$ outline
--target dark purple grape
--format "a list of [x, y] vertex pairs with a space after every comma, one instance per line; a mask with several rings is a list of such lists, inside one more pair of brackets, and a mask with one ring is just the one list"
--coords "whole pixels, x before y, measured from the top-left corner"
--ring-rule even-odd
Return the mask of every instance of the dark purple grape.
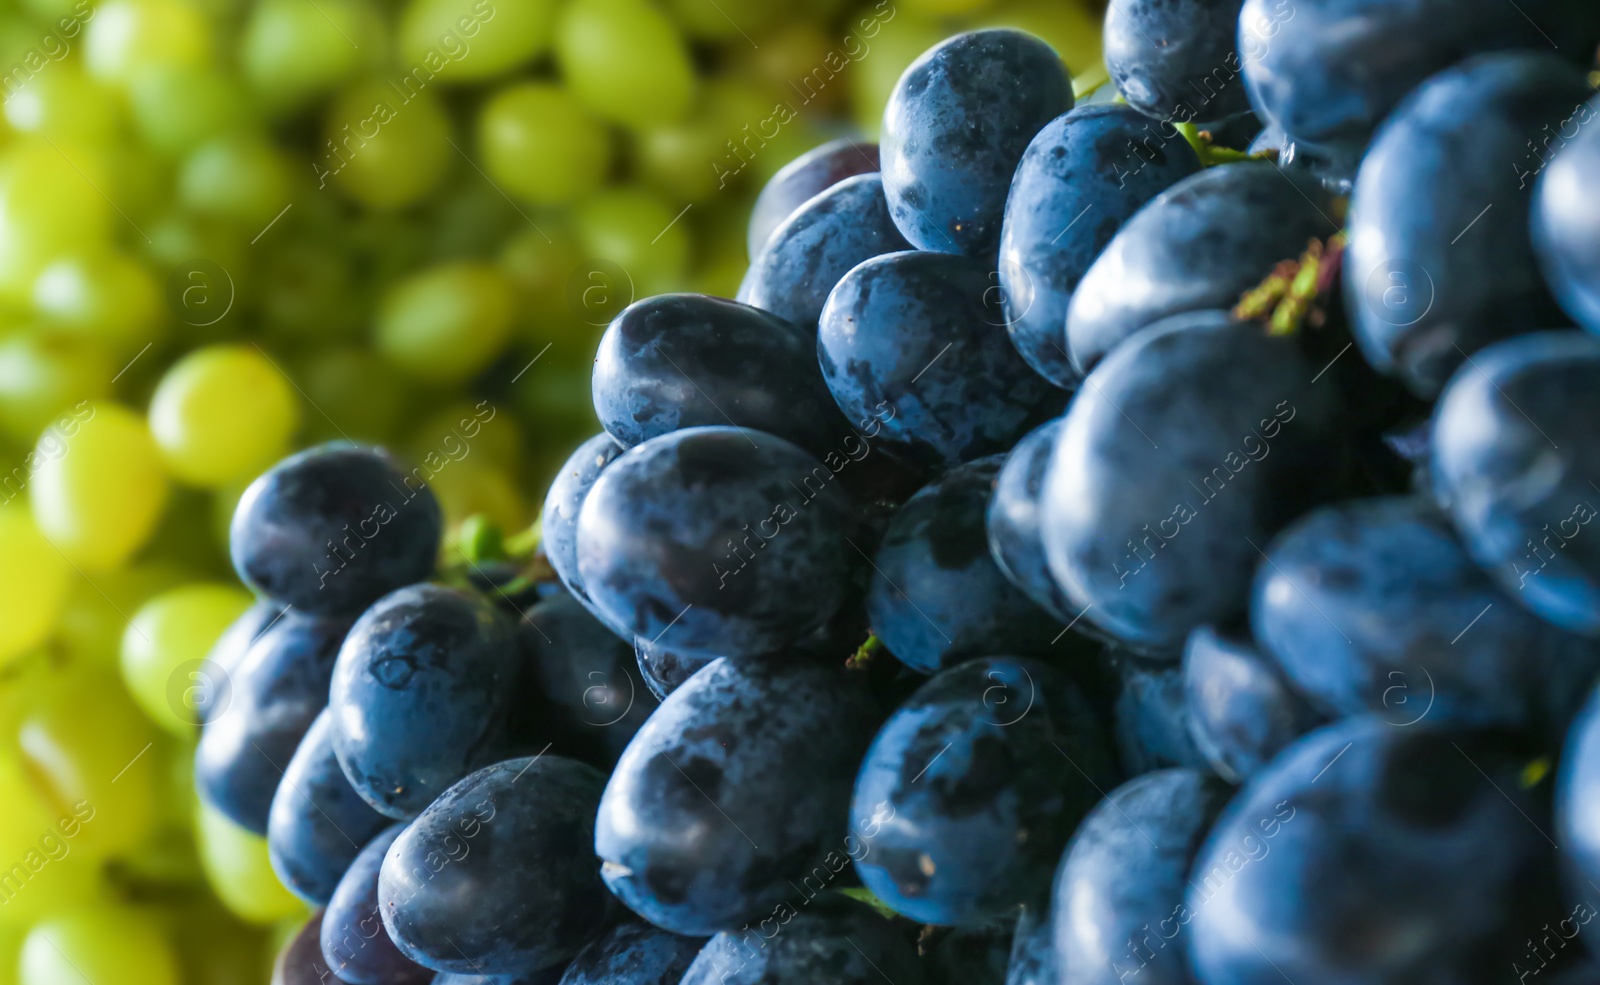
[[802, 909], [788, 913], [777, 931], [768, 939], [764, 930], [719, 933], [707, 943], [678, 985], [883, 985], [886, 978], [893, 985], [925, 985], [927, 980], [913, 944], [900, 930], [865, 905], [836, 894], [819, 895]]
[[1061, 419], [1039, 426], [1016, 444], [996, 478], [986, 513], [986, 525], [990, 552], [1001, 573], [1036, 604], [1064, 624], [1073, 623], [1076, 613], [1050, 573], [1040, 532], [1040, 501], [1051, 455], [1061, 428]]
[[584, 499], [603, 470], [625, 451], [609, 434], [603, 432], [582, 443], [562, 466], [551, 483], [540, 516], [543, 551], [561, 581], [581, 602], [591, 605], [577, 571], [577, 521]]
[[685, 973], [706, 942], [705, 938], [680, 936], [644, 923], [624, 922], [588, 944], [571, 962], [560, 981], [560, 985], [679, 985]]
[[788, 163], [766, 183], [752, 208], [748, 224], [747, 252], [751, 260], [757, 256], [773, 232], [810, 199], [846, 178], [879, 171], [878, 144], [841, 138], [817, 147]]
[[389, 937], [379, 911], [378, 890], [379, 873], [386, 853], [405, 829], [404, 824], [392, 824], [365, 843], [337, 884], [323, 918], [319, 937], [322, 957], [333, 972], [352, 985], [427, 985], [432, 981], [433, 971], [418, 965], [403, 955]]
[[1242, 64], [1237, 45], [1241, 0], [1122, 0], [1107, 7], [1103, 34], [1104, 60], [1112, 82], [1131, 107], [1151, 118], [1180, 123], [1206, 123], [1224, 120], [1248, 112], [1250, 107], [1241, 75]]

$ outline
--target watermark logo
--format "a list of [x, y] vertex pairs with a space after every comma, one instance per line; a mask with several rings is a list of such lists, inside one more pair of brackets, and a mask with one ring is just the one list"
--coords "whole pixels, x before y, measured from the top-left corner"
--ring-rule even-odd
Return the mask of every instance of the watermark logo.
[[231, 701], [231, 678], [221, 666], [209, 659], [186, 661], [173, 670], [166, 683], [165, 696], [169, 709], [181, 720], [191, 725], [200, 726], [225, 712]]
[[195, 327], [210, 327], [228, 315], [235, 301], [236, 289], [232, 277], [226, 269], [216, 262], [204, 258], [188, 260], [178, 265], [170, 274], [167, 281], [167, 296], [170, 308], [181, 321]]
[[582, 262], [572, 271], [566, 286], [566, 296], [569, 308], [583, 323], [597, 327], [607, 326], [620, 312], [633, 302], [636, 292], [631, 276], [619, 263], [605, 259], [590, 259]]
[[1395, 327], [1402, 328], [1417, 324], [1430, 313], [1435, 300], [1436, 289], [1430, 274], [1420, 265], [1408, 260], [1392, 259], [1381, 264], [1370, 273], [1365, 283], [1366, 304], [1370, 312], [1381, 321]]

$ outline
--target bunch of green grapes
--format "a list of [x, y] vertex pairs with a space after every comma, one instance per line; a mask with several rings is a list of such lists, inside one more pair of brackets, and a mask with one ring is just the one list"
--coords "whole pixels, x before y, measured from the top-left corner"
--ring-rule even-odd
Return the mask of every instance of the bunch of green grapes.
[[1086, 90], [1099, 83], [1099, 13], [1085, 0], [620, 0], [14, 0], [0, 8], [0, 550], [0, 887], [0, 985], [88, 981], [146, 985], [263, 983], [274, 951], [307, 914], [271, 873], [263, 841], [198, 804], [188, 774], [197, 733], [193, 669], [251, 600], [230, 575], [225, 529], [244, 484], [294, 447], [331, 440], [385, 443], [424, 467], [454, 532], [473, 515], [514, 530], [534, 520], [530, 498], [578, 440], [594, 431], [588, 371], [603, 325], [632, 299], [678, 289], [733, 296], [747, 264], [745, 220], [756, 190], [786, 161], [840, 134], [872, 141], [890, 86], [914, 57], [950, 32], [1001, 23], [1030, 29], [1055, 44]]

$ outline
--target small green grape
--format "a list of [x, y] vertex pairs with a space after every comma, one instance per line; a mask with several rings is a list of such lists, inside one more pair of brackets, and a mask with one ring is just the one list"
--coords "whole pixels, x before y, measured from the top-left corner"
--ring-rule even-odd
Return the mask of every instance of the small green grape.
[[112, 352], [130, 358], [147, 344], [161, 340], [167, 328], [161, 286], [146, 266], [130, 256], [110, 249], [65, 255], [41, 271], [33, 286], [33, 305], [54, 332], [96, 341]]
[[103, 347], [93, 341], [28, 332], [0, 339], [0, 423], [6, 434], [19, 441], [32, 441], [64, 415], [70, 417], [73, 407], [81, 402], [95, 402], [109, 395], [115, 370]]
[[107, 201], [96, 189], [110, 185], [99, 158], [77, 145], [62, 141], [31, 139], [15, 141], [0, 152], [0, 299], [26, 304], [38, 273], [58, 256], [78, 250], [102, 248], [110, 239], [113, 214]]
[[561, 15], [556, 34], [556, 50], [563, 76], [575, 95], [601, 117], [626, 125], [640, 128], [677, 121], [690, 109], [695, 89], [695, 73], [687, 46], [672, 20], [647, 0], [571, 0]]
[[396, 209], [422, 200], [444, 176], [457, 152], [451, 145], [451, 125], [442, 105], [432, 89], [411, 88], [409, 81], [391, 84], [377, 79], [348, 88], [332, 101], [325, 116], [324, 143], [313, 156], [319, 188], [332, 180], [345, 194], [371, 209]]
[[95, 10], [85, 29], [84, 58], [90, 74], [110, 82], [126, 85], [142, 71], [152, 66], [203, 65], [211, 55], [213, 43], [211, 31], [200, 8], [184, 0], [104, 0]]
[[590, 257], [607, 260], [620, 266], [632, 279], [636, 299], [667, 292], [680, 286], [687, 271], [691, 247], [689, 228], [680, 218], [683, 214], [642, 188], [622, 186], [595, 195], [575, 210], [574, 221], [578, 235]]
[[142, 70], [131, 82], [129, 88], [129, 105], [135, 130], [143, 142], [168, 157], [181, 156], [250, 118], [248, 100], [237, 78], [213, 67], [200, 65], [161, 65]]
[[540, 56], [550, 44], [555, 16], [556, 0], [410, 0], [400, 17], [398, 51], [411, 78], [422, 82], [436, 78], [442, 83], [459, 83], [485, 80], [508, 72]]
[[258, 348], [242, 346], [214, 346], [193, 351], [170, 367], [150, 400], [149, 427], [168, 470], [181, 481], [211, 489], [255, 476], [287, 452], [290, 439], [298, 426], [299, 400], [289, 380]]
[[269, 925], [291, 916], [303, 916], [305, 908], [302, 902], [281, 885], [271, 866], [266, 840], [237, 825], [225, 816], [197, 799], [196, 835], [201, 862], [213, 890], [229, 911], [246, 922], [257, 925]]
[[85, 74], [75, 62], [64, 62], [39, 73], [4, 99], [4, 119], [18, 132], [41, 134], [52, 139], [64, 139], [89, 143], [108, 140], [116, 134], [119, 121], [116, 94]]
[[27, 478], [25, 467], [20, 475], [14, 470], [0, 481], [7, 504], [0, 507], [0, 556], [6, 559], [0, 567], [0, 664], [10, 663], [44, 641], [54, 628], [66, 602], [73, 572], [66, 559], [47, 542], [24, 507], [11, 501], [17, 494], [14, 484]]
[[478, 141], [482, 162], [489, 175], [510, 193], [540, 206], [570, 203], [596, 191], [609, 173], [611, 144], [608, 130], [565, 90], [549, 83], [523, 82], [502, 88], [483, 106], [478, 119]]
[[436, 383], [459, 383], [483, 368], [501, 349], [509, 335], [514, 295], [508, 278], [495, 266], [474, 261], [436, 265], [393, 286], [379, 305], [374, 344], [385, 357], [420, 380]]
[[381, 15], [367, 0], [259, 0], [252, 6], [240, 39], [239, 64], [244, 77], [261, 102], [277, 110], [298, 107], [313, 97], [333, 91], [373, 65], [377, 54], [388, 47]]
[[[55, 639], [71, 664], [98, 668], [112, 674], [118, 667], [121, 641], [131, 615], [149, 599], [162, 592], [194, 580], [195, 573], [169, 561], [147, 561], [96, 575], [92, 580], [75, 572], [71, 572], [68, 593], [57, 624]], [[63, 568], [67, 564], [53, 551]]]
[[178, 200], [197, 214], [217, 217], [256, 228], [274, 218], [290, 203], [290, 181], [286, 159], [264, 134], [252, 128], [223, 134], [199, 146], [182, 163], [178, 179]]
[[42, 534], [72, 562], [90, 574], [119, 566], [146, 542], [155, 528], [168, 497], [168, 484], [157, 447], [142, 417], [122, 406], [104, 401], [88, 405], [86, 413], [75, 414], [70, 427], [56, 426], [42, 437], [34, 452], [42, 459], [28, 487], [35, 520]]
[[538, 229], [526, 228], [505, 240], [498, 258], [498, 265], [510, 278], [517, 293], [517, 318], [523, 337], [538, 351], [555, 342], [554, 348], [543, 359], [570, 357], [586, 362], [594, 356], [600, 326], [587, 325], [578, 319], [567, 296], [569, 281], [585, 257], [582, 245], [565, 222], [542, 220]]
[[19, 980], [22, 985], [63, 985], [75, 982], [115, 982], [119, 985], [181, 985], [177, 957], [161, 927], [148, 913], [125, 905], [104, 904], [72, 910], [41, 921], [30, 930], [22, 947]]
[[753, 37], [761, 34], [786, 12], [786, 7], [771, 0], [669, 0], [668, 6], [677, 21], [687, 33], [698, 39], [713, 41], [725, 41], [732, 44], [755, 45]]
[[235, 586], [213, 583], [195, 583], [168, 591], [146, 602], [133, 616], [121, 641], [121, 673], [130, 694], [147, 716], [165, 730], [181, 738], [193, 738], [197, 712], [192, 708], [174, 708], [170, 680], [187, 665], [202, 662], [224, 630], [253, 603], [250, 594]]

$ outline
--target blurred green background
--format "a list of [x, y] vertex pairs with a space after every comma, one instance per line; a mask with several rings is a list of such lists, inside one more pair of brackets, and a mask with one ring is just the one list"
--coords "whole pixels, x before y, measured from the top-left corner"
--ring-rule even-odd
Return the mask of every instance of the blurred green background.
[[603, 326], [628, 300], [674, 289], [733, 296], [746, 267], [746, 213], [764, 181], [796, 155], [841, 134], [872, 140], [890, 87], [914, 57], [946, 35], [976, 26], [1021, 26], [1053, 43], [1085, 91], [1104, 80], [1095, 0], [347, 0], [8, 0], [0, 19], [0, 804], [0, 985], [224, 985], [268, 982], [272, 957], [306, 913], [272, 876], [263, 842], [199, 807], [187, 774], [193, 747], [188, 671], [250, 600], [227, 567], [226, 525], [243, 485], [291, 448], [338, 438], [387, 444], [426, 467], [453, 531], [475, 514], [511, 531], [533, 522], [550, 473], [595, 426], [589, 400], [589, 366]]

